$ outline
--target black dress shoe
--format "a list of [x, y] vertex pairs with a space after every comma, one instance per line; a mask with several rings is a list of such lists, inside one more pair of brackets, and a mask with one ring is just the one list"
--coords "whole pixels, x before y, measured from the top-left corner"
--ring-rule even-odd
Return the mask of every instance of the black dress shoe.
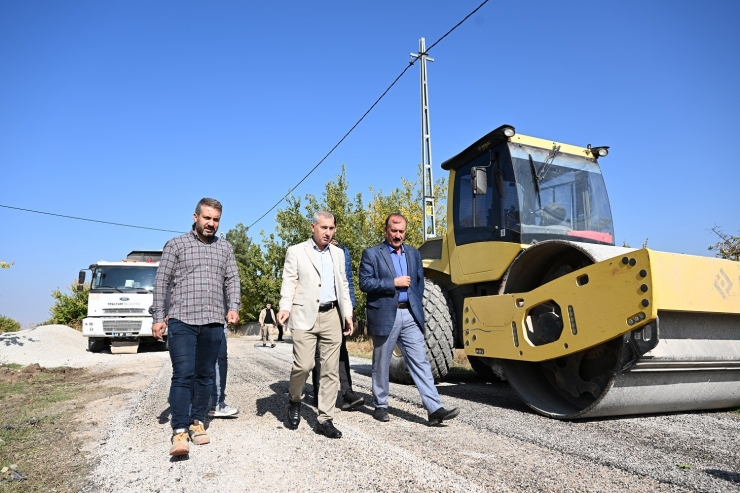
[[288, 408], [288, 422], [289, 428], [294, 430], [298, 428], [300, 421], [300, 416], [301, 402], [295, 403], [291, 401]]
[[331, 420], [328, 420], [323, 423], [318, 423], [316, 429], [317, 432], [322, 434], [329, 438], [337, 439], [342, 437], [341, 431], [337, 430], [334, 426]]
[[448, 410], [443, 407], [428, 415], [429, 421], [429, 425], [433, 426], [441, 424], [445, 420], [449, 420], [455, 418], [459, 413], [459, 408], [453, 408]]
[[389, 420], [389, 416], [388, 409], [386, 408], [375, 408], [373, 415], [376, 420], [383, 422], [388, 422]]
[[356, 394], [352, 390], [348, 390], [343, 396], [343, 402], [341, 408], [343, 410], [351, 410], [356, 408], [364, 404], [364, 398], [363, 398]]

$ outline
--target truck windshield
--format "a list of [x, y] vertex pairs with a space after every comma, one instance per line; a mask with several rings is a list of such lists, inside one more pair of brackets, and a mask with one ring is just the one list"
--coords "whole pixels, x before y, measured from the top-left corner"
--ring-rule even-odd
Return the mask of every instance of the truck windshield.
[[511, 144], [510, 148], [516, 180], [519, 203], [519, 225], [522, 243], [531, 243], [555, 238], [600, 243], [614, 245], [613, 223], [605, 185], [598, 164], [588, 158], [564, 154], [518, 144]]
[[104, 291], [113, 289], [121, 292], [131, 290], [144, 290], [152, 292], [157, 268], [156, 266], [130, 266], [98, 266], [93, 270], [91, 287], [91, 291], [100, 290]]

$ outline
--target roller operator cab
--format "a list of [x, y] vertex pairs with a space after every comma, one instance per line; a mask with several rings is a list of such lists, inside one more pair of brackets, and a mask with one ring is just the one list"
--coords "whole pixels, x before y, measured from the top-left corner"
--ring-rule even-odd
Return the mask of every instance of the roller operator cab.
[[[609, 147], [575, 146], [517, 134], [514, 127], [504, 124], [441, 165], [450, 172], [446, 236], [429, 240], [420, 247], [426, 274], [425, 305], [427, 352], [436, 380], [445, 376], [456, 348], [463, 348], [476, 372], [490, 380], [507, 380], [530, 407], [547, 416], [570, 419], [599, 416], [740, 406], [740, 263], [727, 260], [614, 247], [614, 228], [605, 183], [597, 160], [607, 155]], [[410, 381], [400, 356], [392, 362], [391, 374], [395, 381]]]
[[530, 244], [551, 239], [577, 240], [610, 245], [614, 244], [613, 222], [603, 178], [598, 164], [592, 150], [516, 135], [507, 138], [503, 130], [513, 131], [513, 126], [494, 131], [457, 156], [445, 162], [442, 168], [451, 171], [452, 195], [452, 216], [455, 243], [458, 247], [474, 243], [502, 241], [519, 244]]

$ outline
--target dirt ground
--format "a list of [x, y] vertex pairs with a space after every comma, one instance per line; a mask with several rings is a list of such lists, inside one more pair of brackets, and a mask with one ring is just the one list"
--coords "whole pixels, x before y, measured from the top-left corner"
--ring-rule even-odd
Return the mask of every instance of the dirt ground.
[[136, 365], [135, 371], [127, 364], [119, 368], [106, 365], [87, 368], [60, 367], [45, 368], [36, 363], [20, 368], [16, 365], [0, 367], [0, 472], [0, 491], [6, 492], [44, 491], [55, 492], [75, 492], [80, 490], [86, 477], [93, 468], [93, 452], [103, 441], [111, 415], [138, 390], [146, 386], [152, 375], [162, 366], [159, 362], [153, 365]]
[[[229, 339], [229, 404], [240, 409], [239, 417], [205, 423], [213, 443], [192, 449], [188, 457], [168, 457], [170, 428], [167, 398], [171, 373], [168, 353], [145, 349], [138, 354], [89, 353], [80, 334], [66, 327], [46, 327], [26, 334], [0, 335], [0, 366], [0, 393], [0, 470], [0, 491], [13, 493], [30, 491], [104, 493], [159, 491], [214, 493], [253, 491], [481, 491], [547, 491], [590, 492], [673, 491], [740, 492], [740, 420], [735, 412], [720, 411], [673, 413], [583, 421], [557, 421], [533, 413], [506, 382], [484, 382], [464, 371], [437, 385], [444, 405], [460, 408], [460, 416], [446, 426], [430, 427], [416, 387], [392, 384], [389, 398], [391, 421], [380, 424], [372, 418], [371, 362], [362, 358], [352, 358], [353, 389], [366, 399], [366, 407], [352, 412], [337, 412], [336, 421], [345, 436], [340, 440], [329, 440], [316, 432], [317, 410], [305, 399], [300, 428], [290, 431], [284, 423], [293, 347], [288, 341], [264, 348], [255, 335]], [[378, 456], [394, 474], [378, 474]], [[311, 477], [296, 481], [295, 463]]]

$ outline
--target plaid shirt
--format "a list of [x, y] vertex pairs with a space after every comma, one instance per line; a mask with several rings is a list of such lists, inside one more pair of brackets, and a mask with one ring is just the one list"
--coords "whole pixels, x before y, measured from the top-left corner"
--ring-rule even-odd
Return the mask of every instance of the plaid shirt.
[[208, 243], [201, 242], [194, 230], [181, 236], [171, 239], [164, 247], [154, 286], [152, 313], [154, 323], [164, 322], [166, 315], [191, 325], [204, 325], [212, 323], [225, 323], [225, 316], [228, 311], [239, 312], [240, 302], [240, 280], [232, 246], [229, 242], [216, 236]]

